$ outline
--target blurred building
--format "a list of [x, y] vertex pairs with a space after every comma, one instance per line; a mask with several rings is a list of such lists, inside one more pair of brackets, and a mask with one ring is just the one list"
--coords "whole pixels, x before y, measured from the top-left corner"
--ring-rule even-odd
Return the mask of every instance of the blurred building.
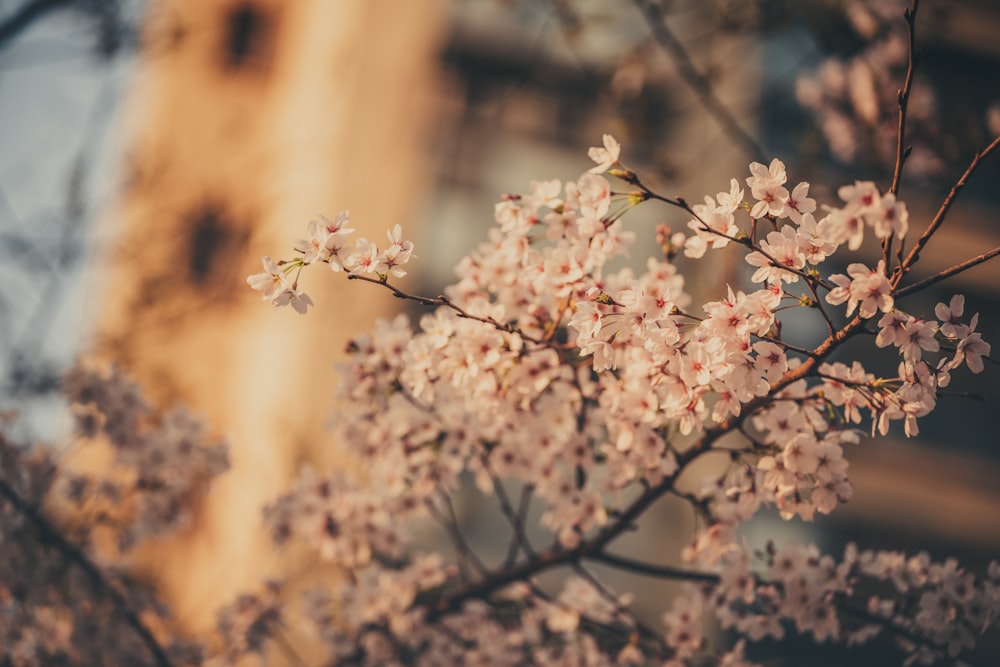
[[317, 307], [304, 319], [289, 309], [276, 312], [245, 284], [246, 275], [260, 271], [260, 256], [289, 257], [311, 218], [349, 208], [357, 233], [379, 239], [397, 222], [411, 232], [422, 216], [423, 194], [430, 183], [425, 132], [434, 110], [437, 60], [444, 18], [439, 2], [228, 0], [158, 0], [148, 5], [141, 60], [128, 95], [126, 190], [101, 230], [114, 236], [98, 285], [103, 300], [97, 353], [118, 363], [141, 382], [159, 406], [179, 402], [191, 406], [231, 443], [232, 470], [214, 486], [196, 533], [151, 549], [148, 566], [165, 585], [178, 617], [196, 628], [213, 621], [214, 608], [281, 569], [274, 548], [260, 530], [261, 507], [287, 486], [303, 459], [337, 464], [335, 449], [322, 428], [330, 416], [336, 379], [332, 369], [350, 336], [372, 326], [376, 317], [392, 313], [391, 297], [373, 286], [352, 283], [319, 267], [303, 276], [301, 286], [311, 294]]

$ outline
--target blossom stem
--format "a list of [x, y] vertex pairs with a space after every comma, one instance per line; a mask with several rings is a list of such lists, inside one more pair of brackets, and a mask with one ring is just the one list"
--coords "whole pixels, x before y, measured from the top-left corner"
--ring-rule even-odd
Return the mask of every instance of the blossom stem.
[[545, 340], [528, 335], [512, 324], [499, 322], [491, 317], [482, 317], [474, 315], [454, 304], [446, 296], [426, 297], [406, 293], [392, 285], [387, 280], [372, 278], [358, 274], [351, 274], [346, 277], [350, 280], [359, 280], [383, 286], [391, 292], [397, 298], [413, 301], [421, 305], [432, 306], [444, 306], [456, 312], [459, 317], [482, 322], [490, 325], [503, 332], [515, 334], [527, 341], [538, 344], [544, 344]]
[[811, 357], [815, 355], [814, 351], [809, 349], [794, 345], [773, 337], [764, 335], [766, 336], [758, 336], [761, 340], [773, 343], [787, 350], [793, 351], [808, 357]]
[[471, 564], [480, 576], [487, 576], [488, 570], [468, 545], [459, 527], [452, 503], [448, 497], [444, 495], [444, 504], [447, 510], [447, 517], [432, 500], [427, 500], [427, 506], [431, 513], [448, 534], [456, 553], [456, 561], [464, 566], [463, 571]]
[[822, 300], [819, 295], [816, 289], [817, 284], [823, 285], [830, 289], [829, 284], [815, 276], [813, 279], [807, 279], [806, 282], [808, 288], [813, 297], [813, 302], [814, 306], [818, 311], [826, 323], [829, 334], [833, 334], [836, 328], [832, 320], [826, 311], [822, 304]]
[[514, 531], [514, 535], [509, 546], [504, 562], [504, 567], [509, 567], [515, 563], [519, 552], [523, 550], [528, 558], [534, 557], [535, 553], [525, 532], [523, 519], [515, 509], [505, 488], [502, 481], [489, 464], [488, 460], [484, 457], [484, 465], [489, 471], [502, 512]]

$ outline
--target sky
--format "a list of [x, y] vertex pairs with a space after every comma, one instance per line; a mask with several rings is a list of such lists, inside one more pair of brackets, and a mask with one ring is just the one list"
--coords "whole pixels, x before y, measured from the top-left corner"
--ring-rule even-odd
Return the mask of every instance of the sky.
[[[30, 372], [39, 370], [45, 359], [64, 367], [75, 355], [87, 332], [87, 306], [94, 301], [87, 287], [85, 251], [102, 240], [91, 233], [93, 223], [111, 201], [118, 181], [116, 157], [120, 154], [121, 101], [135, 53], [127, 48], [110, 58], [96, 55], [93, 25], [71, 12], [57, 12], [47, 16], [0, 47], [0, 372], [3, 378], [0, 400], [4, 410], [20, 404], [10, 377], [13, 358], [21, 356]], [[25, 412], [33, 430], [46, 440], [59, 433], [47, 405], [30, 404]]]

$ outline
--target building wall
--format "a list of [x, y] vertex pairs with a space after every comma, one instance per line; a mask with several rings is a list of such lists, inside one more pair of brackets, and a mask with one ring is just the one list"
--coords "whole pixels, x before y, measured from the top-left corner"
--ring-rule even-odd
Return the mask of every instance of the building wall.
[[333, 368], [348, 338], [394, 310], [387, 293], [369, 285], [353, 284], [319, 267], [302, 278], [317, 307], [306, 317], [270, 308], [245, 284], [246, 275], [260, 271], [260, 255], [291, 256], [291, 245], [314, 215], [350, 208], [357, 233], [380, 239], [391, 225], [415, 226], [426, 181], [424, 129], [432, 114], [438, 44], [443, 16], [440, 2], [401, 3], [388, 0], [204, 0], [158, 0], [149, 9], [144, 53], [131, 87], [124, 193], [101, 231], [113, 240], [102, 261], [105, 267], [97, 286], [102, 304], [96, 352], [134, 374], [160, 406], [180, 402], [203, 414], [231, 444], [232, 470], [214, 486], [196, 531], [166, 545], [154, 545], [140, 561], [163, 583], [178, 616], [195, 629], [213, 621], [215, 607], [284, 567], [260, 529], [260, 507], [286, 487], [304, 457], [322, 466], [339, 464], [323, 427], [333, 406]]

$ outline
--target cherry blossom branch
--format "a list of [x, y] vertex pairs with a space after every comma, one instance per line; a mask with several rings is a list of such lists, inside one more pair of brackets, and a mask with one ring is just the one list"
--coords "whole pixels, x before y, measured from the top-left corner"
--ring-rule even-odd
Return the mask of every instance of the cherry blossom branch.
[[931, 238], [942, 224], [953, 203], [983, 159], [990, 155], [1000, 144], [1000, 136], [996, 137], [981, 151], [975, 154], [971, 162], [957, 182], [951, 189], [932, 220], [897, 269], [894, 277], [893, 286], [897, 285], [902, 278], [918, 260], [920, 254]]
[[979, 265], [984, 263], [1000, 254], [1000, 245], [987, 252], [955, 265], [923, 280], [893, 291], [893, 296], [897, 298], [905, 296], [922, 290], [946, 279]]
[[828, 334], [832, 334], [837, 329], [831, 318], [822, 305], [822, 301], [816, 289], [816, 285], [823, 285], [828, 290], [832, 287], [827, 282], [816, 277], [805, 281], [808, 288], [813, 298], [813, 305], [820, 314], [827, 326]]
[[[721, 582], [721, 577], [715, 573], [691, 570], [652, 564], [603, 552], [589, 557], [589, 559], [629, 572], [665, 579], [697, 582], [715, 585]], [[848, 598], [838, 597], [834, 602], [837, 609], [843, 613], [880, 627], [902, 638], [919, 645], [943, 652], [948, 648], [895, 623], [890, 619], [883, 618], [848, 603]], [[968, 664], [974, 664], [967, 653], [963, 651], [960, 657]]]
[[774, 337], [765, 335], [763, 336], [755, 336], [761, 340], [771, 342], [783, 348], [809, 357], [814, 356], [814, 351], [810, 350], [806, 348], [794, 345]]
[[[647, 575], [710, 584], [728, 596], [732, 575], [747, 561], [714, 560], [737, 526], [763, 504], [775, 504], [785, 517], [829, 512], [851, 495], [840, 445], [857, 439], [846, 431], [869, 410], [873, 428], [885, 433], [893, 420], [903, 420], [907, 435], [917, 434], [916, 419], [933, 408], [935, 387], [945, 371], [964, 362], [976, 373], [991, 349], [962, 317], [963, 298], [935, 307], [937, 322], [893, 313], [893, 299], [1000, 255], [1000, 247], [904, 289], [897, 284], [928, 240], [922, 238], [909, 261], [891, 235], [905, 231], [905, 207], [869, 180], [837, 191], [846, 204], [817, 222], [806, 182], [788, 194], [782, 161], [750, 164], [753, 207], [746, 203], [738, 180], [703, 206], [653, 193], [620, 159], [620, 143], [609, 135], [588, 153], [597, 165], [563, 193], [561, 181], [534, 182], [531, 196], [507, 195], [493, 213], [501, 230], [459, 267], [459, 277], [485, 299], [507, 307], [474, 315], [445, 298], [411, 295], [390, 284], [412, 248], [395, 228], [386, 252], [360, 238], [353, 253], [342, 257], [346, 211], [331, 224], [310, 223], [311, 240], [295, 242], [303, 264], [327, 261], [353, 278], [382, 285], [396, 297], [449, 310], [535, 344], [513, 350], [506, 336], [489, 335], [477, 346], [482, 362], [438, 344], [442, 331], [391, 330], [392, 338], [356, 349], [350, 376], [366, 380], [361, 390], [347, 392], [346, 416], [359, 411], [363, 422], [343, 431], [386, 440], [382, 426], [392, 425], [383, 450], [389, 457], [448, 441], [450, 429], [462, 428], [461, 447], [437, 453], [455, 460], [410, 461], [431, 485], [410, 491], [448, 529], [462, 577], [433, 569], [414, 572], [420, 592], [398, 608], [433, 626], [443, 616], [468, 611], [506, 624], [510, 613], [532, 609], [554, 634], [571, 627], [590, 634], [605, 649], [656, 653], [622, 616], [608, 617], [593, 588], [583, 591], [595, 606], [595, 618], [562, 594], [555, 600], [538, 591], [534, 578], [553, 569], [576, 571], [619, 610], [620, 600], [598, 585], [586, 568], [606, 565]], [[662, 566], [607, 553], [668, 493], [684, 498], [699, 515], [692, 560], [704, 559], [709, 573]], [[492, 482], [501, 512], [513, 529], [501, 564], [485, 566], [463, 536], [446, 483], [424, 475], [444, 470], [456, 475], [476, 470]], [[706, 303], [707, 319], [689, 316], [675, 305], [689, 300], [672, 258], [682, 246], [692, 258], [731, 243], [749, 249], [757, 291]], [[604, 261], [622, 254], [628, 239], [608, 228], [632, 207], [651, 198], [687, 212], [695, 238], [657, 228], [664, 258], [652, 257], [642, 278], [627, 270], [604, 276]], [[876, 333], [880, 348], [893, 343], [903, 359], [899, 378], [875, 378], [859, 365], [820, 365], [852, 337]], [[570, 451], [545, 450], [542, 466], [505, 470], [490, 450], [512, 462], [534, 454], [531, 438], [497, 442], [492, 414], [526, 422], [523, 429], [555, 427]], [[867, 226], [883, 241], [883, 260], [875, 270], [859, 262], [824, 281], [818, 267], [844, 243], [857, 248]], [[821, 344], [798, 346], [781, 341], [783, 311], [815, 306], [828, 326]], [[779, 612], [823, 640], [834, 631], [837, 595], [853, 603], [850, 576], [842, 575], [814, 618]], [[247, 280], [276, 306], [302, 298], [267, 257], [264, 272]], [[542, 525], [552, 530], [553, 542], [536, 550], [526, 536], [533, 481], [544, 484]], [[932, 641], [904, 640], [908, 650], [929, 653], [950, 641], [918, 617], [893, 616], [889, 621]], [[706, 493], [688, 491], [697, 458], [717, 452], [731, 462]], [[436, 344], [411, 377], [406, 354], [386, 364], [383, 343], [400, 350], [397, 333], [423, 352], [431, 335]], [[905, 114], [916, 56], [911, 28], [911, 64], [900, 98], [900, 153], [892, 189], [897, 189], [904, 160]], [[874, 568], [887, 552], [853, 552], [857, 575], [885, 579]], [[942, 337], [961, 341], [953, 359], [920, 360]], [[457, 422], [452, 411], [434, 411], [435, 402], [453, 400], [487, 419]], [[757, 592], [767, 613], [779, 613], [769, 606], [785, 581], [778, 572], [771, 587]], [[488, 277], [509, 272], [515, 288], [498, 290]], [[602, 172], [624, 180], [632, 192], [613, 192]], [[428, 390], [429, 384], [449, 377], [457, 393]], [[710, 339], [722, 337], [726, 355], [706, 355]], [[506, 484], [525, 483], [517, 508]], [[432, 413], [440, 426], [429, 438], [424, 413]], [[456, 632], [459, 647], [474, 642], [472, 630]], [[846, 302], [847, 324], [834, 324], [845, 312], [824, 309], [824, 301], [833, 308]], [[813, 546], [793, 545], [781, 556], [794, 566], [794, 550]], [[544, 244], [535, 226], [552, 221]], [[824, 577], [820, 561], [808, 563], [807, 571]], [[784, 289], [781, 284], [801, 278], [807, 286]], [[387, 400], [398, 389], [409, 402]], [[483, 335], [477, 324], [466, 334]], [[887, 261], [896, 250], [894, 271]]]
[[682, 43], [670, 29], [660, 8], [656, 3], [645, 0], [632, 0], [643, 15], [656, 41], [670, 56], [677, 66], [678, 73], [695, 93], [702, 105], [719, 124], [725, 133], [738, 144], [754, 159], [763, 159], [764, 152], [759, 144], [740, 124], [735, 117], [719, 99], [708, 77], [698, 71]]
[[[617, 175], [628, 183], [639, 188], [643, 200], [656, 200], [681, 209], [693, 216], [702, 225], [701, 230], [737, 244], [742, 245], [762, 255], [769, 261], [771, 265], [798, 276], [807, 282], [810, 286], [817, 285], [821, 286], [828, 290], [832, 290], [834, 286], [827, 281], [804, 270], [786, 266], [778, 261], [774, 256], [765, 250], [755, 241], [753, 233], [745, 237], [732, 236], [709, 226], [701, 216], [697, 214], [684, 198], [680, 197], [671, 198], [660, 195], [641, 182], [638, 176], [630, 170], [625, 170]], [[812, 291], [818, 302], [820, 298]], [[757, 220], [752, 218], [754, 227]], [[827, 314], [823, 313], [825, 319]]]
[[704, 225], [709, 230], [708, 225], [703, 220], [681, 196], [671, 198], [658, 194], [643, 184], [635, 173], [630, 170], [618, 175], [628, 183], [640, 188], [641, 191], [640, 196], [645, 200], [655, 200], [681, 209], [687, 212]]
[[125, 622], [135, 633], [150, 653], [158, 667], [171, 667], [172, 664], [165, 650], [139, 617], [131, 608], [124, 596], [105, 575], [79, 548], [64, 537], [61, 532], [46, 519], [35, 506], [24, 498], [4, 480], [0, 479], [0, 493], [16, 510], [36, 527], [42, 538], [85, 574], [95, 588], [106, 595]]
[[530, 578], [553, 567], [570, 564], [604, 552], [605, 547], [626, 531], [658, 500], [672, 489], [676, 480], [689, 463], [709, 451], [718, 440], [735, 429], [752, 414], [772, 400], [773, 395], [785, 387], [809, 375], [817, 365], [845, 341], [863, 329], [865, 320], [857, 315], [843, 327], [826, 338], [802, 364], [788, 371], [772, 385], [768, 394], [747, 402], [739, 416], [731, 418], [712, 428], [706, 430], [698, 443], [678, 455], [678, 468], [674, 475], [667, 477], [659, 484], [648, 487], [638, 496], [611, 522], [590, 538], [583, 540], [575, 547], [568, 549], [557, 546], [538, 553], [536, 557], [517, 566], [496, 572], [481, 580], [444, 595], [434, 604], [429, 612], [431, 616], [449, 613], [459, 608], [464, 601], [471, 599], [482, 599], [509, 584]]
[[[672, 580], [682, 580], [717, 585], [722, 579], [715, 573], [689, 570], [652, 564], [603, 552], [589, 558], [628, 572]], [[947, 648], [888, 619], [875, 615], [863, 609], [850, 604], [846, 597], [839, 597], [833, 602], [839, 612], [878, 626], [910, 642], [942, 652]], [[968, 664], [974, 664], [967, 653], [963, 651], [960, 657]]]
[[382, 286], [389, 290], [397, 298], [413, 301], [421, 305], [432, 306], [443, 306], [455, 311], [459, 317], [486, 323], [505, 333], [515, 334], [527, 341], [538, 344], [546, 344], [544, 340], [528, 335], [510, 323], [502, 323], [489, 316], [483, 317], [474, 315], [457, 306], [447, 297], [442, 295], [437, 297], [425, 297], [404, 292], [392, 285], [385, 279], [378, 279], [358, 274], [350, 274], [346, 277], [350, 280], [359, 280]]
[[[528, 586], [534, 596], [539, 599], [553, 606], [578, 614], [580, 625], [620, 636], [627, 637], [631, 634], [630, 630], [607, 622], [602, 622], [588, 615], [584, 612], [571, 606], [547, 593], [536, 585], [534, 582], [528, 582]], [[651, 635], [650, 639], [654, 639]]]

